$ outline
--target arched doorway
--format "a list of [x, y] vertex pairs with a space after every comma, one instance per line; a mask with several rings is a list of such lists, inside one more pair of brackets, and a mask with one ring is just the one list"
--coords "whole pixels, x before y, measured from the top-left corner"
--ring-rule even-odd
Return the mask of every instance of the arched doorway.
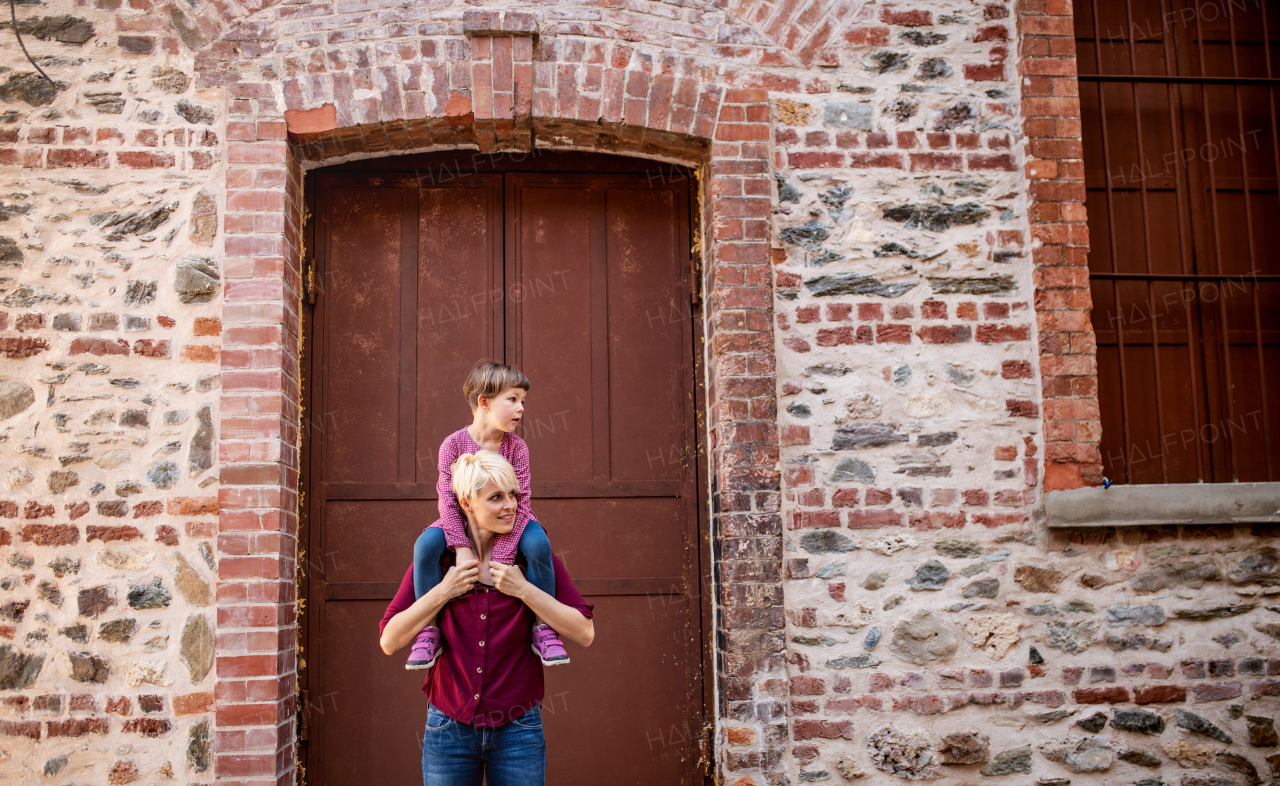
[[420, 673], [404, 672], [402, 655], [387, 659], [376, 647], [376, 623], [407, 567], [414, 537], [436, 518], [435, 451], [444, 436], [469, 421], [460, 381], [478, 357], [518, 364], [534, 382], [523, 432], [533, 459], [534, 507], [579, 587], [597, 609], [597, 642], [565, 668], [548, 671], [545, 707], [551, 783], [702, 783], [709, 754], [703, 721], [713, 716], [707, 667], [711, 624], [703, 577], [708, 573], [704, 447], [699, 444], [701, 326], [693, 235], [697, 192], [691, 173], [679, 167], [611, 155], [535, 152], [485, 155], [464, 151], [372, 159], [311, 171], [307, 177], [309, 289], [303, 316], [303, 549], [300, 722], [310, 783], [419, 783], [418, 749], [425, 712]]

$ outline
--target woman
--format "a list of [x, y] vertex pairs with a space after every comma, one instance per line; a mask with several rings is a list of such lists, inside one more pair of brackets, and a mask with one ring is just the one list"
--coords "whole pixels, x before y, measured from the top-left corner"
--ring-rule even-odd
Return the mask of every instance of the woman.
[[496, 535], [512, 531], [518, 500], [518, 481], [512, 467], [499, 453], [483, 450], [460, 457], [453, 465], [453, 490], [468, 521], [468, 535], [479, 558], [450, 566], [439, 584], [415, 602], [412, 565], [382, 619], [380, 646], [388, 656], [410, 644], [426, 625], [436, 624], [445, 643], [442, 655], [428, 674], [423, 689], [430, 702], [423, 744], [423, 786], [479, 786], [486, 777], [488, 786], [540, 786], [545, 783], [545, 747], [539, 706], [544, 694], [542, 666], [532, 640], [532, 621], [535, 614], [571, 642], [588, 647], [594, 638], [592, 608], [577, 591], [558, 557], [553, 555], [556, 593], [554, 597], [528, 583], [519, 566], [488, 562]]

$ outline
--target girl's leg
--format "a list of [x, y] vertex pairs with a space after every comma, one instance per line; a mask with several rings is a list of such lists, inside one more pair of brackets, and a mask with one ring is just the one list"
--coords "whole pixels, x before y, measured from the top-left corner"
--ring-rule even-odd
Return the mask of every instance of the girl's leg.
[[434, 707], [430, 706], [423, 741], [422, 769], [424, 786], [482, 786], [484, 767], [481, 747], [480, 730], [457, 722], [446, 716]]
[[[432, 527], [424, 531], [415, 542], [413, 571], [416, 598], [420, 598], [438, 584], [442, 578], [440, 563], [446, 547], [446, 537], [442, 528]], [[431, 619], [416, 637], [406, 664], [406, 670], [421, 670], [430, 668], [436, 661], [441, 650], [441, 639], [439, 630], [435, 625], [435, 619]]]
[[415, 598], [420, 598], [438, 584], [443, 576], [440, 566], [441, 559], [447, 546], [445, 533], [441, 527], [432, 527], [425, 530], [415, 542], [414, 551], [413, 570]]
[[518, 543], [518, 552], [525, 557], [528, 568], [528, 581], [554, 598], [555, 594], [555, 575], [551, 545], [544, 529], [536, 520], [529, 520]]
[[[518, 544], [518, 550], [525, 558], [528, 570], [528, 579], [534, 586], [555, 597], [555, 574], [551, 546], [544, 529], [537, 521], [529, 520]], [[568, 664], [570, 659], [557, 632], [539, 618], [533, 630], [533, 646], [545, 666]]]

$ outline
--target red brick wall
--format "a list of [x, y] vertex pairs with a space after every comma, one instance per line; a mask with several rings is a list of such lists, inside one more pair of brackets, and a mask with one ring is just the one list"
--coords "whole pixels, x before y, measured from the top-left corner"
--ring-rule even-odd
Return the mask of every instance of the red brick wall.
[[1100, 414], [1097, 402], [1096, 342], [1090, 320], [1091, 301], [1087, 263], [1089, 237], [1086, 223], [1084, 169], [1072, 12], [1070, 0], [1033, 0], [1019, 5], [1018, 22], [1022, 100], [1027, 155], [1025, 164], [1030, 194], [1035, 282], [1045, 447], [1045, 490], [1101, 484]]
[[214, 767], [220, 778], [269, 783], [292, 767], [296, 700], [296, 575], [298, 480], [299, 237], [302, 192], [300, 168], [287, 143], [285, 126], [273, 101], [237, 100], [233, 119], [228, 123], [225, 294], [223, 305], [222, 416], [219, 450], [223, 480], [220, 493], [217, 748]]

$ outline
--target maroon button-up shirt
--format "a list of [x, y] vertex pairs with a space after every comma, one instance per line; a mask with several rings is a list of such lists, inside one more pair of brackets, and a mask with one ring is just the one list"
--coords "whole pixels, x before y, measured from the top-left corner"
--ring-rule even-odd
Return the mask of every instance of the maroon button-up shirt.
[[[474, 589], [446, 604], [436, 619], [444, 641], [443, 653], [428, 672], [423, 689], [430, 702], [449, 717], [463, 724], [494, 728], [510, 722], [540, 703], [544, 696], [544, 680], [541, 661], [531, 647], [535, 616], [525, 604], [488, 586], [477, 584]], [[578, 592], [558, 556], [553, 555], [557, 601], [581, 611], [587, 618], [593, 617], [593, 608]], [[380, 630], [396, 615], [416, 602], [411, 565], [380, 623]]]

